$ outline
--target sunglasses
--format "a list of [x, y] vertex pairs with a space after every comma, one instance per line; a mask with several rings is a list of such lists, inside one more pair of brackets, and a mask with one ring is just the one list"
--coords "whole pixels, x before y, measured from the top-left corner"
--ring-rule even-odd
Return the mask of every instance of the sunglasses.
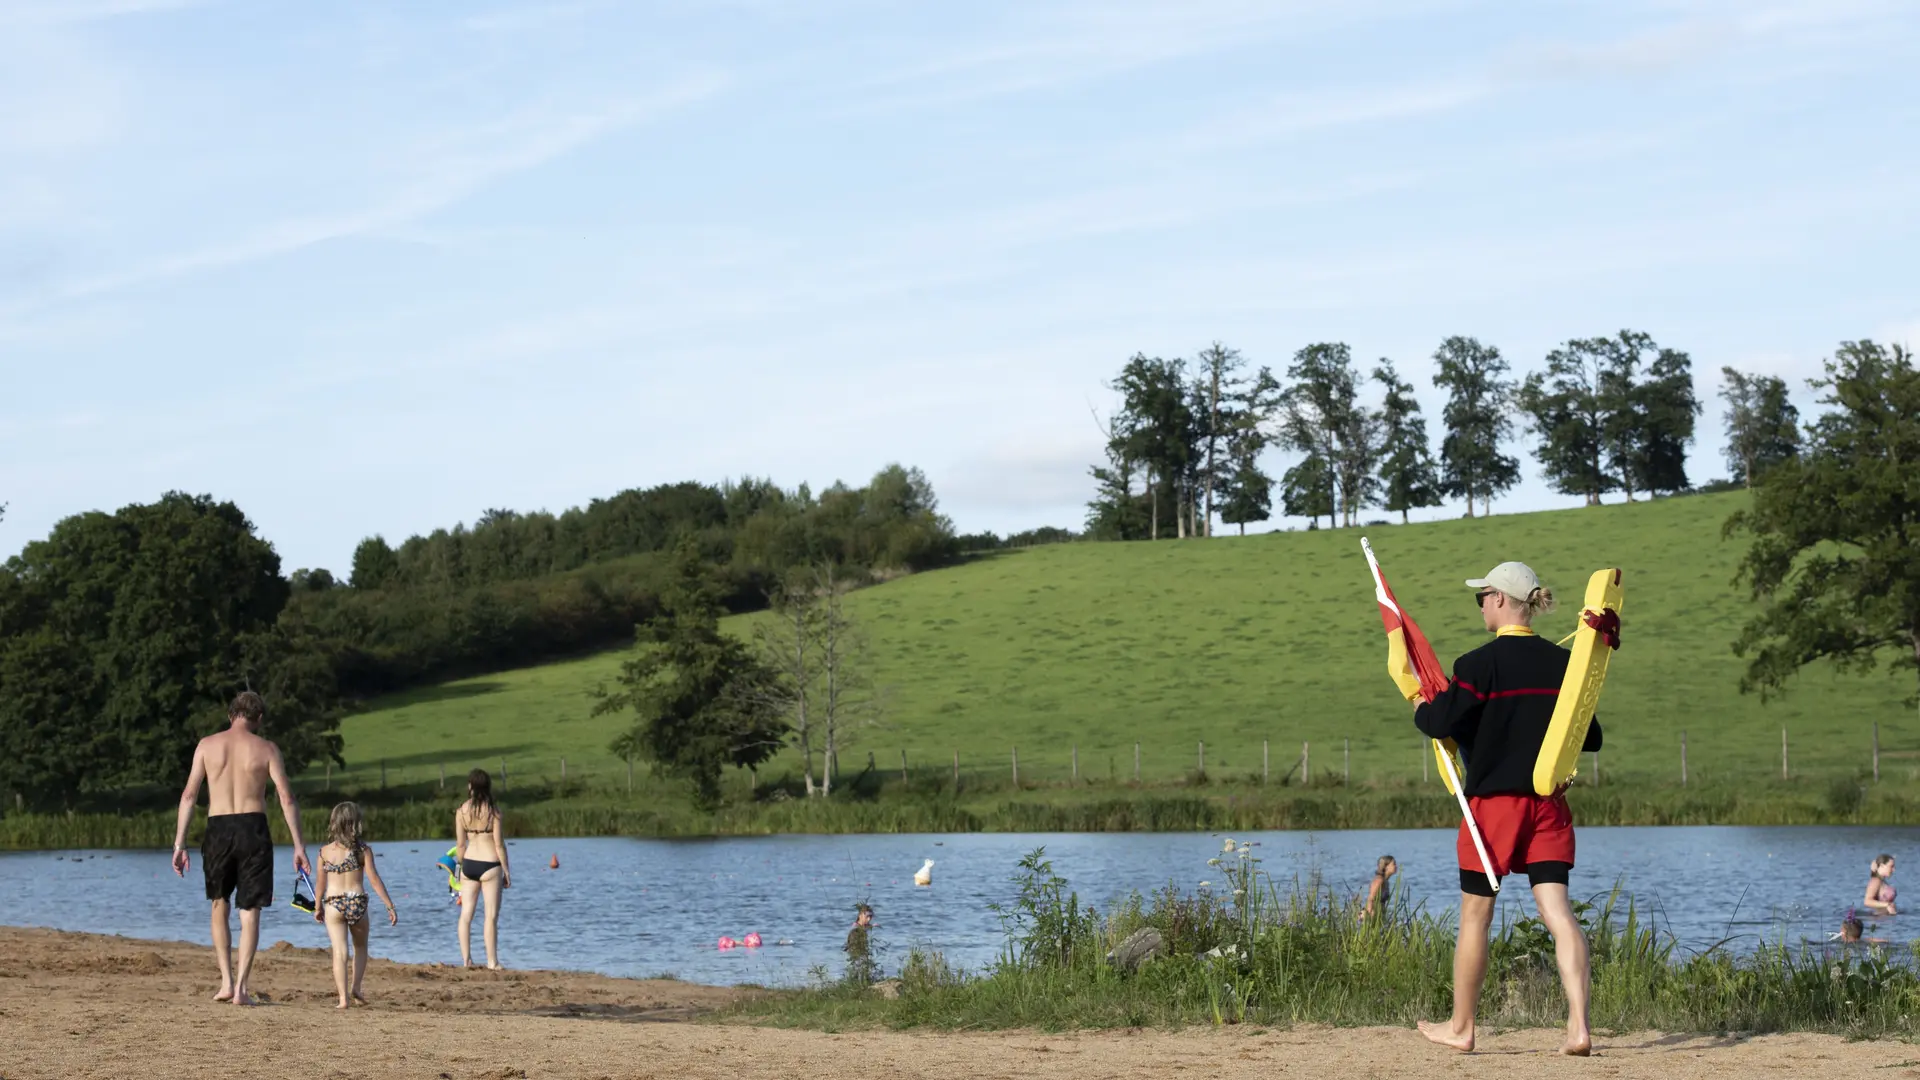
[[1488, 599], [1496, 593], [1492, 590], [1486, 590], [1475, 594], [1477, 606], [1483, 609]]

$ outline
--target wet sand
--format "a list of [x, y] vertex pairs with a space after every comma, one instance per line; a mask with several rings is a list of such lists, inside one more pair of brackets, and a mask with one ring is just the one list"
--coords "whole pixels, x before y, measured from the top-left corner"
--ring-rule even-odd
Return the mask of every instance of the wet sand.
[[1582, 1061], [1558, 1058], [1556, 1031], [1494, 1033], [1469, 1057], [1431, 1047], [1409, 1029], [1243, 1029], [1070, 1034], [869, 1032], [828, 1034], [692, 1021], [752, 991], [558, 972], [494, 973], [374, 961], [367, 974], [368, 1007], [336, 1011], [327, 952], [278, 944], [262, 950], [253, 981], [263, 1004], [250, 1010], [210, 1002], [218, 982], [204, 946], [0, 927], [0, 1076], [3, 1080], [238, 1077], [628, 1080], [635, 1078], [831, 1077], [852, 1080], [923, 1076], [975, 1080], [1035, 1076], [1137, 1080], [1176, 1074], [1234, 1078], [1364, 1076], [1695, 1078], [1839, 1077], [1920, 1078], [1920, 1047], [1898, 1042], [1851, 1042], [1832, 1036], [1789, 1035], [1752, 1038], [1639, 1034], [1599, 1038], [1596, 1057]]

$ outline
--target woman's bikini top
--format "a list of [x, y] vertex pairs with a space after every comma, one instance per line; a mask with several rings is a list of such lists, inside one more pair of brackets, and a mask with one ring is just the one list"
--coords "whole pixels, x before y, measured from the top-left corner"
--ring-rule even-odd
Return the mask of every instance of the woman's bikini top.
[[1891, 904], [1895, 902], [1897, 890], [1893, 884], [1875, 875], [1875, 879], [1879, 881], [1879, 889], [1876, 899], [1881, 902]]
[[330, 863], [322, 859], [322, 870], [329, 873], [345, 873], [359, 870], [362, 866], [359, 849], [355, 846], [341, 863]]

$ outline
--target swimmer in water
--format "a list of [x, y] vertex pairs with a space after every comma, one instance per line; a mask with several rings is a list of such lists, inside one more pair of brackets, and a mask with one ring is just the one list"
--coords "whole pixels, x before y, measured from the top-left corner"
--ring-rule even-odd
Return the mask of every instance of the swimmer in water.
[[1850, 912], [1843, 921], [1839, 939], [1843, 944], [1886, 944], [1888, 940], [1881, 938], [1863, 938], [1864, 927], [1861, 921]]
[[1391, 878], [1397, 874], [1397, 862], [1393, 855], [1383, 855], [1377, 860], [1376, 871], [1359, 914], [1360, 919], [1377, 918], [1386, 910], [1390, 900], [1391, 886]]
[[1867, 885], [1863, 903], [1870, 912], [1888, 916], [1897, 915], [1895, 906], [1896, 890], [1889, 880], [1893, 874], [1895, 861], [1892, 855], [1883, 853], [1870, 864], [1870, 878]]

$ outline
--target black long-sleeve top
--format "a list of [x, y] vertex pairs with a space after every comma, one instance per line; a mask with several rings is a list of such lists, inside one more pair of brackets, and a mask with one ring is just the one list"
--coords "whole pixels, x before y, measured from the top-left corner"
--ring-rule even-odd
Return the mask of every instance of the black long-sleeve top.
[[[1453, 738], [1459, 746], [1468, 771], [1463, 785], [1468, 796], [1533, 792], [1533, 775], [1571, 655], [1566, 650], [1533, 634], [1507, 632], [1457, 659], [1450, 688], [1415, 710], [1415, 725], [1430, 738]], [[1581, 751], [1599, 751], [1603, 741], [1597, 716], [1589, 726]]]

